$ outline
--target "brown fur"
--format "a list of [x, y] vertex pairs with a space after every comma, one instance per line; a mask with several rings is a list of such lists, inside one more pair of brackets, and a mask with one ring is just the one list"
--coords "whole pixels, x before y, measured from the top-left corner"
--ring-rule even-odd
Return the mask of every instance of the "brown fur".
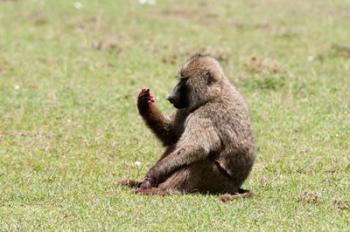
[[241, 189], [241, 185], [248, 176], [255, 160], [255, 142], [250, 123], [247, 104], [241, 95], [226, 77], [219, 63], [213, 57], [202, 55], [195, 55], [184, 64], [179, 73], [179, 78], [187, 78], [187, 83], [190, 88], [188, 95], [189, 101], [189, 106], [185, 108], [176, 110], [174, 114], [169, 118], [162, 115], [153, 103], [153, 99], [148, 90], [143, 90], [140, 94], [138, 100], [138, 109], [146, 124], [167, 148], [157, 163], [150, 169], [142, 182], [131, 182], [125, 185], [136, 188], [138, 193], [149, 195], [163, 195], [175, 193], [192, 193], [196, 192], [222, 194], [221, 200], [225, 201], [237, 198], [237, 196], [247, 197], [253, 195], [251, 192]]

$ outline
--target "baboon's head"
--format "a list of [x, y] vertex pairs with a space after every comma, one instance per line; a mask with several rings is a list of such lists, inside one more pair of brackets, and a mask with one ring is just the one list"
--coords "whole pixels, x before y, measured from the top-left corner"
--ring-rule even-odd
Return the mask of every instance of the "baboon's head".
[[175, 107], [179, 109], [186, 108], [195, 108], [206, 103], [219, 96], [221, 92], [224, 76], [223, 71], [218, 61], [210, 56], [206, 55], [196, 54], [189, 59], [182, 67], [179, 72], [178, 77], [179, 81], [168, 98], [168, 99]]

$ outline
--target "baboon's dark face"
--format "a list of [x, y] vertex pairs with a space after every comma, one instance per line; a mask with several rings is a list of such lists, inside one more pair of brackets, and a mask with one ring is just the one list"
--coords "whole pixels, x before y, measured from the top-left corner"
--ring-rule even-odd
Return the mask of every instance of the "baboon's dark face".
[[169, 102], [174, 105], [174, 107], [178, 108], [179, 109], [185, 108], [189, 106], [189, 87], [187, 81], [189, 80], [186, 78], [181, 78], [177, 85], [176, 85], [171, 93], [168, 97]]
[[175, 107], [179, 109], [188, 108], [194, 109], [219, 96], [221, 92], [222, 81], [221, 81], [224, 75], [220, 65], [216, 60], [208, 56], [197, 55], [191, 58], [183, 66], [180, 70], [178, 75], [180, 80], [173, 90], [168, 99]]

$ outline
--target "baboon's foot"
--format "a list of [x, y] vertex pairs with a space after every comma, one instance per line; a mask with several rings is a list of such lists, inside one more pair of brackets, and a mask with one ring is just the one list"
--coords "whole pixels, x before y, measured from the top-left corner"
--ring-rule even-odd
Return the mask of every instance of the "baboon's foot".
[[134, 180], [125, 179], [118, 182], [119, 187], [120, 186], [124, 186], [132, 188], [137, 188], [141, 185], [142, 181], [138, 181]]
[[231, 201], [236, 199], [247, 198], [253, 197], [256, 194], [252, 191], [250, 190], [238, 189], [240, 190], [236, 193], [230, 194], [232, 193], [227, 193], [219, 195], [219, 199], [223, 202]]

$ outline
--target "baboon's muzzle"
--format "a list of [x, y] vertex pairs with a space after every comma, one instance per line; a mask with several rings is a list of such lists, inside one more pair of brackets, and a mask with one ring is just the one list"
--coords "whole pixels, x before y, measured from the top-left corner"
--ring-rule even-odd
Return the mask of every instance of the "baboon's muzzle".
[[184, 80], [181, 80], [174, 88], [170, 95], [167, 98], [167, 100], [177, 108], [179, 109], [184, 108], [186, 108], [188, 104], [187, 95], [187, 91]]

